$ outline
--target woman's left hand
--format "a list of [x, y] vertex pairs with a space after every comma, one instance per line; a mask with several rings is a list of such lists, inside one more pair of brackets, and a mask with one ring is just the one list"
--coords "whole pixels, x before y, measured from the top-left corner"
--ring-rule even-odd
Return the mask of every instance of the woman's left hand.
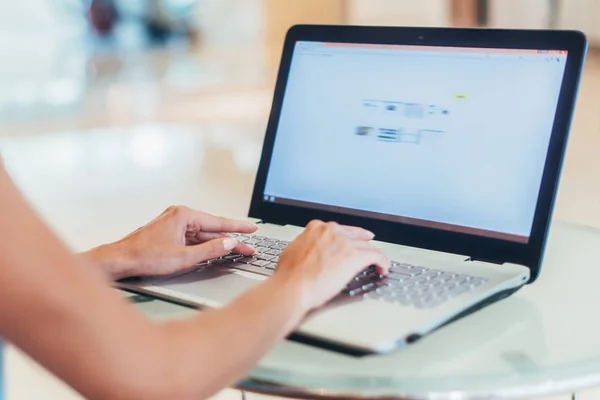
[[135, 276], [154, 276], [167, 275], [191, 268], [201, 262], [233, 252], [248, 255], [256, 253], [253, 248], [230, 237], [227, 233], [253, 233], [258, 229], [256, 225], [243, 221], [218, 217], [182, 206], [172, 206], [165, 210], [159, 217], [117, 242], [95, 248], [82, 255], [103, 270], [114, 280]]

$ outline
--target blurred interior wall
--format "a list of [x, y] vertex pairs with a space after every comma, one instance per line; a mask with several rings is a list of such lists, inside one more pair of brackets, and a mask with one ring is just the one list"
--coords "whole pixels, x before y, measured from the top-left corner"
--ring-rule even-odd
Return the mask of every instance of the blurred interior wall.
[[551, 27], [553, 15], [556, 20], [555, 28], [580, 30], [586, 33], [591, 45], [600, 46], [600, 1], [596, 0], [489, 0], [489, 6], [490, 26], [494, 27], [543, 29]]
[[519, 28], [542, 29], [547, 28], [550, 20], [550, 1], [546, 0], [488, 0], [488, 22], [490, 27], [507, 28]]
[[197, 10], [198, 28], [200, 29], [203, 44], [209, 47], [219, 47], [225, 45], [237, 45], [241, 46], [254, 45], [262, 41], [264, 32], [263, 21], [263, 16], [265, 5], [263, 0], [201, 0]]
[[348, 14], [348, 23], [355, 24], [396, 25], [419, 26], [446, 26], [450, 24], [451, 9], [451, 2], [447, 0], [428, 0], [424, 1], [408, 0], [347, 0]]
[[587, 35], [591, 45], [600, 46], [600, 1], [596, 0], [560, 0], [560, 7], [561, 11], [559, 17], [559, 21], [560, 27], [568, 29], [575, 29], [584, 31]]
[[311, 24], [343, 24], [345, 20], [346, 10], [346, 0], [263, 0], [264, 13], [266, 25], [266, 38], [269, 46], [281, 46], [286, 33], [291, 26], [304, 23]]

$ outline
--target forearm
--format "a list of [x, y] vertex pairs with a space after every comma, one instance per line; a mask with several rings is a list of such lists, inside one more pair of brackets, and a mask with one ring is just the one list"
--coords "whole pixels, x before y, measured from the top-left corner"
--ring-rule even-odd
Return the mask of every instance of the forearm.
[[[57, 288], [63, 293], [32, 296], [36, 304], [20, 304], [16, 307], [29, 317], [23, 325], [23, 318], [16, 315], [10, 323], [17, 328], [8, 330], [8, 338], [88, 398], [128, 399], [132, 398], [159, 399], [166, 398], [197, 399], [206, 398], [240, 378], [279, 340], [286, 336], [300, 321], [305, 309], [299, 288], [285, 282], [268, 280], [222, 309], [204, 312], [191, 319], [155, 324], [143, 318], [137, 310], [106, 288], [93, 284], [82, 273], [81, 278], [68, 280], [74, 287]], [[72, 261], [65, 257], [62, 266], [68, 266]], [[41, 331], [45, 332], [40, 335], [30, 333]]]
[[273, 346], [293, 330], [300, 322], [305, 310], [299, 289], [291, 283], [268, 280], [222, 309], [203, 312], [194, 318], [153, 324], [138, 320], [137, 312], [130, 314], [127, 321], [122, 318], [126, 313], [116, 313], [112, 323], [106, 314], [98, 317], [109, 325], [102, 329], [78, 323], [66, 329], [61, 341], [46, 342], [44, 351], [53, 349], [59, 351], [61, 355], [54, 354], [49, 362], [52, 370], [88, 397], [95, 398], [127, 399], [142, 398], [150, 400], [155, 399], [171, 398], [196, 400], [208, 398], [223, 388], [229, 386], [245, 375], [264, 355]]
[[172, 357], [169, 369], [178, 373], [178, 380], [183, 387], [191, 390], [191, 398], [206, 398], [222, 388], [232, 384], [250, 370], [272, 346], [287, 335], [298, 325], [306, 310], [299, 287], [294, 284], [271, 279], [258, 286], [221, 310], [214, 310], [203, 313], [195, 320], [186, 320], [165, 324], [168, 339], [168, 354]]

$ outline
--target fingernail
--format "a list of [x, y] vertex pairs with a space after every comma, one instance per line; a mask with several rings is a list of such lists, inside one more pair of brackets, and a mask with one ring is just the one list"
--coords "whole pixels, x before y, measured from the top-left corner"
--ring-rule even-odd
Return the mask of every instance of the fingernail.
[[223, 246], [225, 250], [231, 250], [236, 246], [238, 242], [236, 239], [232, 238], [227, 238], [223, 240]]
[[374, 238], [375, 236], [376, 235], [372, 232], [368, 230], [366, 230], [367, 234], [370, 235], [371, 238]]

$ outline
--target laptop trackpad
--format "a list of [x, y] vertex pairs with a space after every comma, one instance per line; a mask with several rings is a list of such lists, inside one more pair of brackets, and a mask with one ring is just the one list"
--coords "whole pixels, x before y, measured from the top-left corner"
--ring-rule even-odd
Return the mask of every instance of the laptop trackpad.
[[259, 275], [246, 273], [246, 272], [212, 266], [162, 281], [157, 286], [178, 293], [184, 294], [195, 299], [202, 303], [201, 299], [209, 300], [210, 302], [227, 303], [233, 300], [243, 293], [254, 287], [266, 278]]

